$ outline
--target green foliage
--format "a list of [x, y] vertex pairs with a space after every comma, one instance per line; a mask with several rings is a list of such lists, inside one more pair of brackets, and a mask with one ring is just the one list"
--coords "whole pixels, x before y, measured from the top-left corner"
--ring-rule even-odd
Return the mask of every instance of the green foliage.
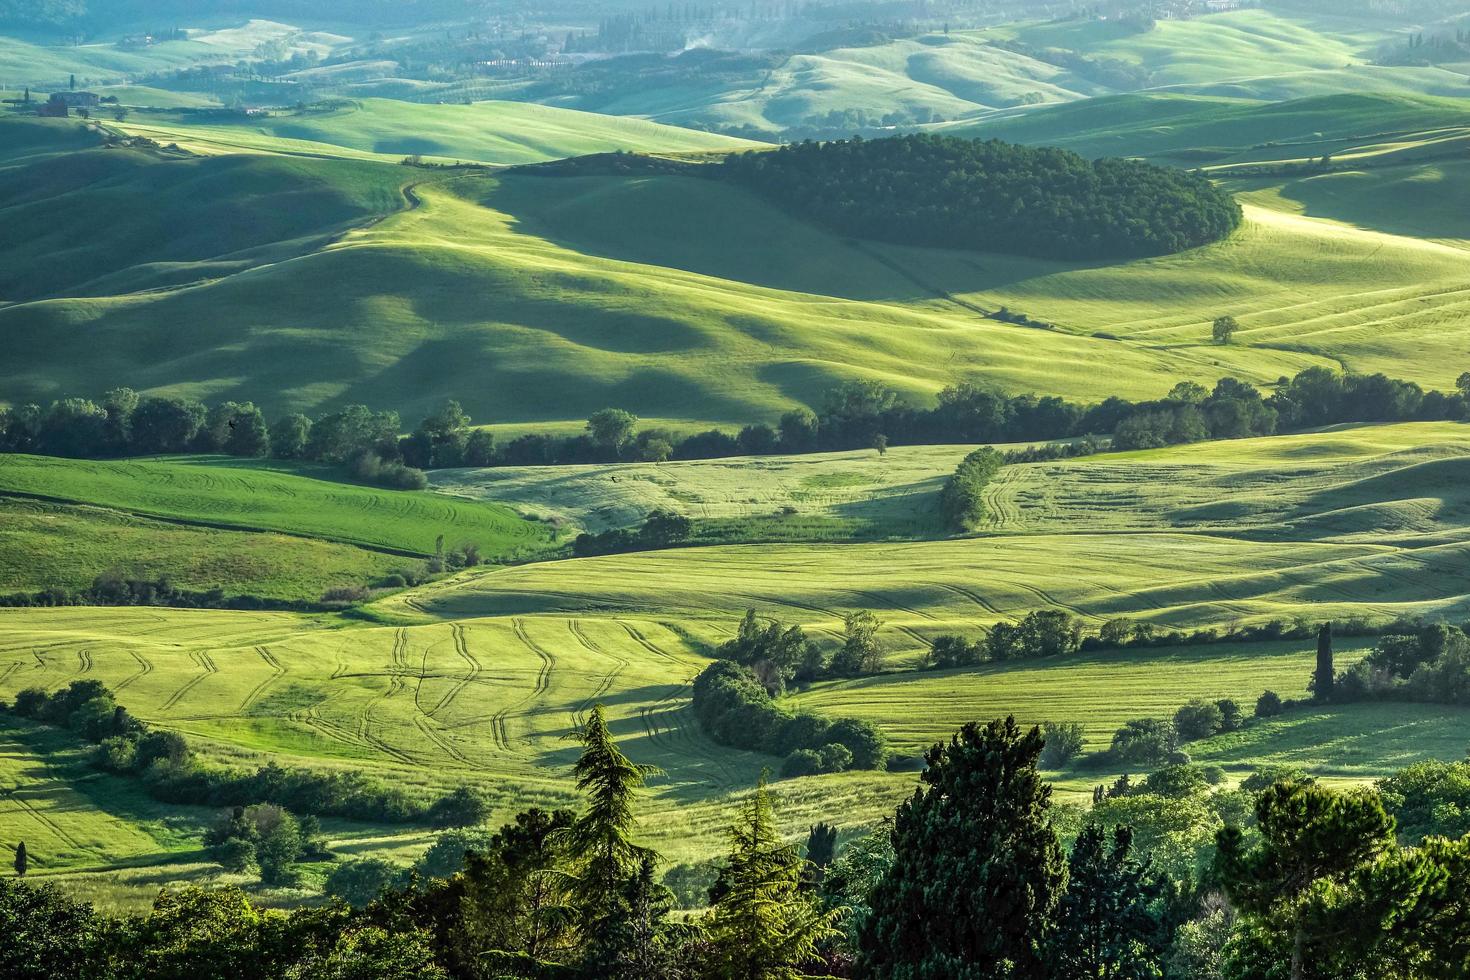
[[416, 867], [422, 875], [435, 878], [447, 878], [459, 872], [464, 866], [467, 855], [471, 853], [485, 853], [490, 850], [495, 839], [489, 831], [454, 829], [439, 834], [420, 859]]
[[818, 942], [837, 934], [836, 925], [842, 910], [822, 908], [804, 886], [809, 874], [796, 846], [782, 841], [777, 831], [772, 803], [764, 779], [745, 803], [729, 834], [730, 850], [713, 891], [719, 895], [705, 924], [715, 963], [714, 975], [725, 980], [797, 980], [802, 974], [798, 968], [816, 958]]
[[1130, 721], [1113, 735], [1109, 751], [1113, 759], [1121, 763], [1142, 766], [1150, 766], [1162, 763], [1178, 746], [1178, 737], [1173, 722], [1165, 719], [1138, 719]]
[[456, 945], [467, 951], [467, 960], [478, 960], [487, 950], [527, 957], [537, 962], [567, 955], [575, 944], [578, 912], [572, 901], [572, 881], [567, 874], [567, 833], [575, 818], [567, 811], [548, 812], [535, 808], [518, 814], [513, 822], [500, 828], [485, 848], [466, 851], [464, 859], [462, 914], [457, 927]]
[[1185, 742], [1208, 738], [1224, 729], [1224, 713], [1218, 704], [1201, 699], [1194, 699], [1180, 708], [1174, 715], [1173, 724], [1180, 741]]
[[882, 652], [876, 635], [882, 622], [868, 610], [847, 613], [844, 618], [843, 643], [832, 659], [829, 669], [833, 675], [850, 677], [879, 672], [882, 666]]
[[1406, 844], [1415, 844], [1427, 837], [1436, 836], [1457, 839], [1470, 833], [1470, 761], [1448, 762], [1430, 760], [1411, 764], [1376, 784], [1386, 808], [1395, 819], [1400, 837]]
[[1231, 197], [1199, 176], [1118, 159], [1088, 161], [1070, 152], [927, 135], [788, 145], [777, 151], [731, 156], [725, 166], [730, 177], [847, 235], [920, 245], [977, 249], [1056, 258], [1080, 258], [1158, 255], [1200, 246], [1226, 236], [1240, 224], [1242, 213]]
[[1394, 825], [1377, 796], [1369, 791], [1338, 792], [1313, 785], [1279, 783], [1259, 794], [1254, 805], [1261, 843], [1248, 848], [1238, 827], [1228, 827], [1220, 832], [1215, 869], [1231, 900], [1257, 930], [1247, 941], [1267, 944], [1290, 961], [1292, 976], [1340, 976], [1351, 964], [1371, 961], [1402, 918], [1412, 910], [1435, 877], [1425, 861], [1417, 856], [1406, 859], [1395, 853]]
[[95, 976], [101, 949], [103, 926], [90, 905], [73, 901], [54, 884], [32, 887], [12, 880], [0, 879], [0, 935], [6, 938], [0, 945], [0, 975], [12, 980], [81, 980]]
[[1045, 745], [1039, 758], [1039, 764], [1045, 769], [1060, 769], [1082, 753], [1086, 743], [1083, 726], [1076, 722], [1045, 722], [1041, 727], [1045, 741]]
[[919, 790], [898, 809], [893, 826], [894, 864], [871, 894], [872, 911], [862, 931], [860, 963], [867, 973], [886, 976], [1045, 978], [1047, 971], [1043, 944], [1065, 881], [1064, 859], [1049, 817], [1050, 787], [1043, 785], [1035, 768], [1044, 743], [1039, 729], [1023, 732], [1011, 717], [985, 725], [968, 724], [945, 745], [936, 745], [928, 752]]
[[968, 454], [946, 483], [940, 495], [940, 508], [946, 525], [953, 531], [972, 531], [979, 527], [986, 515], [984, 491], [1004, 463], [1004, 457], [992, 447], [983, 447]]
[[1050, 976], [1059, 980], [1093, 980], [1104, 977], [1120, 980], [1155, 980], [1170, 937], [1157, 908], [1164, 886], [1147, 861], [1134, 857], [1131, 829], [1116, 826], [1110, 835], [1094, 823], [1087, 825], [1075, 840], [1068, 861], [1067, 883], [1055, 910], [1056, 930], [1048, 941]]
[[480, 791], [468, 785], [461, 785], [438, 799], [428, 808], [427, 817], [432, 825], [438, 828], [472, 827], [483, 823], [491, 813], [490, 803]]
[[1215, 318], [1212, 324], [1212, 338], [1216, 344], [1230, 344], [1241, 327], [1233, 316], [1226, 315]]
[[381, 858], [368, 857], [355, 859], [337, 864], [328, 875], [324, 884], [324, 893], [329, 897], [338, 899], [356, 908], [363, 908], [374, 900], [386, 889], [399, 886], [404, 882], [405, 870]]
[[602, 704], [593, 706], [584, 725], [571, 734], [584, 748], [573, 769], [578, 789], [587, 796], [583, 810], [565, 834], [568, 857], [574, 871], [572, 889], [584, 938], [591, 948], [590, 957], [597, 962], [619, 954], [613, 932], [623, 907], [625, 887], [654, 852], [634, 842], [634, 798], [648, 777], [658, 772], [656, 767], [631, 762], [618, 748], [608, 728]]
[[421, 931], [389, 931], [373, 925], [341, 933], [328, 953], [294, 964], [285, 975], [286, 980], [448, 980], [449, 974], [436, 963], [430, 935]]

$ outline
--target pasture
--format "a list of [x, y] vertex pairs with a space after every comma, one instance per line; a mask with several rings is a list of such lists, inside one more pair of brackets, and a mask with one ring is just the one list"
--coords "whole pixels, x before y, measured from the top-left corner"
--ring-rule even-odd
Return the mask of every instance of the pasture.
[[523, 520], [502, 506], [421, 492], [389, 490], [339, 482], [330, 478], [341, 475], [324, 467], [304, 466], [220, 457], [168, 457], [110, 461], [65, 459], [9, 454], [0, 465], [0, 496], [6, 493], [95, 506], [181, 524], [276, 532], [422, 557], [433, 555], [437, 537], [443, 535], [448, 548], [464, 543], [477, 543], [487, 558], [525, 557], [552, 544], [552, 531]]

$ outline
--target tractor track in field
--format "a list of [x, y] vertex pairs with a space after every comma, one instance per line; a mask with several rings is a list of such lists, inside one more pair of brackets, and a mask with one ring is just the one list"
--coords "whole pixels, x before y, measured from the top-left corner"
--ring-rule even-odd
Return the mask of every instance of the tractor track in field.
[[468, 671], [464, 676], [457, 678], [455, 682], [432, 709], [424, 714], [431, 717], [448, 708], [469, 684], [477, 680], [483, 670], [481, 663], [469, 652], [464, 627], [455, 622], [450, 627], [455, 652], [467, 663]]
[[863, 597], [886, 605], [898, 611], [905, 612], [926, 619], [937, 622], [938, 618], [921, 610], [906, 606], [878, 593], [869, 592], [863, 590], [850, 589], [844, 590], [853, 595]]
[[0, 796], [13, 802], [27, 815], [31, 817], [73, 848], [84, 851], [91, 851], [95, 853], [95, 849], [79, 841], [74, 837], [52, 818], [18, 795], [15, 790], [11, 789], [0, 792]]
[[[697, 726], [697, 719], [693, 716], [692, 705], [673, 711], [660, 711], [662, 707], [682, 696], [692, 688], [692, 679], [670, 687], [670, 691], [656, 702], [639, 708], [640, 720], [652, 743], [671, 752], [703, 760], [719, 771], [726, 784], [735, 780], [732, 772], [718, 754], [704, 747], [699, 737], [689, 732], [689, 726]], [[632, 638], [651, 653], [668, 662], [687, 669], [686, 664], [655, 645], [629, 623], [619, 621]], [[680, 713], [688, 711], [687, 724], [674, 725], [660, 724], [660, 717]]]
[[508, 718], [511, 713], [519, 710], [539, 697], [543, 697], [549, 689], [551, 674], [555, 667], [555, 657], [532, 641], [526, 631], [522, 620], [518, 618], [512, 620], [513, 632], [519, 641], [537, 655], [541, 663], [533, 689], [530, 693], [514, 702], [503, 706], [491, 716], [491, 731], [497, 746], [501, 751], [510, 752], [513, 748], [508, 730]]
[[393, 644], [390, 652], [389, 687], [382, 696], [367, 701], [357, 715], [358, 734], [365, 742], [392, 758], [409, 765], [418, 765], [419, 761], [407, 752], [392, 745], [375, 733], [375, 711], [385, 701], [390, 700], [406, 688], [404, 675], [409, 669], [406, 658], [408, 637], [406, 629], [398, 628], [395, 632]]
[[940, 587], [969, 600], [987, 612], [998, 617], [1005, 616], [1001, 611], [977, 593], [963, 587], [941, 583]]
[[160, 711], [170, 711], [174, 707], [197, 686], [209, 677], [220, 672], [214, 662], [205, 651], [189, 652], [189, 657], [200, 667], [202, 672], [186, 682], [172, 694], [160, 707]]
[[406, 685], [404, 677], [410, 669], [407, 660], [408, 633], [406, 629], [401, 627], [396, 630], [393, 644], [390, 654], [390, 665], [391, 677], [388, 691], [384, 698], [391, 698], [402, 692]]
[[574, 725], [581, 727], [585, 720], [585, 713], [602, 697], [609, 691], [619, 675], [628, 667], [630, 662], [626, 659], [606, 652], [598, 648], [586, 635], [577, 620], [567, 620], [569, 630], [579, 643], [587, 650], [614, 661], [617, 665], [601, 679], [597, 688], [571, 711], [571, 717]]
[[135, 651], [128, 649], [128, 653], [138, 664], [139, 670], [112, 687], [114, 692], [122, 690], [139, 680], [154, 670], [154, 666], [151, 661]]
[[263, 695], [268, 688], [286, 674], [285, 669], [264, 644], [253, 648], [272, 672], [253, 688], [242, 701], [238, 710], [244, 712], [254, 705]]
[[456, 747], [447, 739], [433, 729], [431, 719], [421, 714], [415, 714], [414, 723], [416, 727], [425, 737], [453, 760], [468, 767], [472, 767], [471, 761]]
[[14, 661], [0, 674], [0, 685], [3, 685], [9, 678], [13, 674], [23, 666], [23, 661]]
[[77, 651], [79, 663], [78, 675], [89, 673], [94, 669], [94, 662], [89, 650], [83, 649]]

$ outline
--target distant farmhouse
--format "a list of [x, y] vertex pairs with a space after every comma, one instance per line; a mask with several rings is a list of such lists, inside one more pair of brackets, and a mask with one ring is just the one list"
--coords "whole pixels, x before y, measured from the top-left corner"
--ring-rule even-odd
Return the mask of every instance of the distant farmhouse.
[[39, 107], [38, 115], [62, 118], [68, 117], [71, 109], [93, 109], [99, 106], [101, 99], [96, 93], [85, 91], [64, 91], [51, 94], [49, 101]]

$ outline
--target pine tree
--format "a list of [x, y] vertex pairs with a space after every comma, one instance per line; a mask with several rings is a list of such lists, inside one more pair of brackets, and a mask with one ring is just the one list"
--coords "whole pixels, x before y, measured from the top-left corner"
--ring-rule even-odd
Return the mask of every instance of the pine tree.
[[705, 926], [714, 949], [720, 977], [726, 980], [790, 980], [802, 976], [797, 967], [817, 957], [817, 945], [822, 939], [837, 935], [835, 924], [844, 910], [823, 911], [814, 897], [803, 887], [807, 866], [795, 846], [782, 841], [779, 835], [764, 775], [752, 796], [745, 802], [729, 835], [731, 850], [713, 893], [718, 895]]
[[1038, 980], [1048, 975], [1043, 946], [1065, 878], [1064, 859], [1048, 813], [1051, 792], [1035, 769], [1045, 740], [1037, 727], [1023, 733], [1012, 717], [983, 726], [970, 722], [945, 745], [937, 744], [926, 754], [927, 767], [920, 779], [927, 785], [898, 807], [892, 833], [896, 862], [872, 893], [872, 912], [861, 931], [861, 976], [961, 980]]
[[1057, 932], [1050, 943], [1054, 980], [1151, 980], [1158, 976], [1160, 961], [1169, 937], [1153, 908], [1164, 889], [1147, 862], [1131, 857], [1132, 831], [1125, 827], [1114, 828], [1110, 841], [1102, 828], [1091, 823], [1077, 836], [1068, 863], [1068, 883], [1057, 909]]
[[21, 840], [15, 849], [14, 866], [17, 877], [23, 877], [27, 874], [29, 862], [28, 851], [25, 843]]
[[602, 704], [594, 705], [584, 726], [570, 735], [585, 747], [573, 770], [579, 790], [587, 795], [586, 807], [566, 834], [566, 846], [576, 876], [571, 889], [590, 964], [606, 963], [618, 955], [614, 946], [620, 918], [625, 912], [625, 887], [647, 860], [657, 861], [657, 852], [634, 843], [632, 837], [635, 821], [633, 803], [635, 794], [649, 776], [659, 772], [655, 767], [633, 763], [619, 750], [607, 726]]
[[1266, 947], [1266, 958], [1289, 963], [1289, 978], [1347, 976], [1350, 965], [1375, 962], [1379, 946], [1388, 941], [1434, 881], [1436, 873], [1424, 855], [1397, 848], [1394, 821], [1374, 791], [1338, 792], [1313, 784], [1279, 782], [1259, 794], [1255, 809], [1261, 840], [1247, 851], [1241, 830], [1232, 826], [1219, 831], [1214, 871], [1231, 901], [1246, 919], [1236, 956], [1248, 956]]

